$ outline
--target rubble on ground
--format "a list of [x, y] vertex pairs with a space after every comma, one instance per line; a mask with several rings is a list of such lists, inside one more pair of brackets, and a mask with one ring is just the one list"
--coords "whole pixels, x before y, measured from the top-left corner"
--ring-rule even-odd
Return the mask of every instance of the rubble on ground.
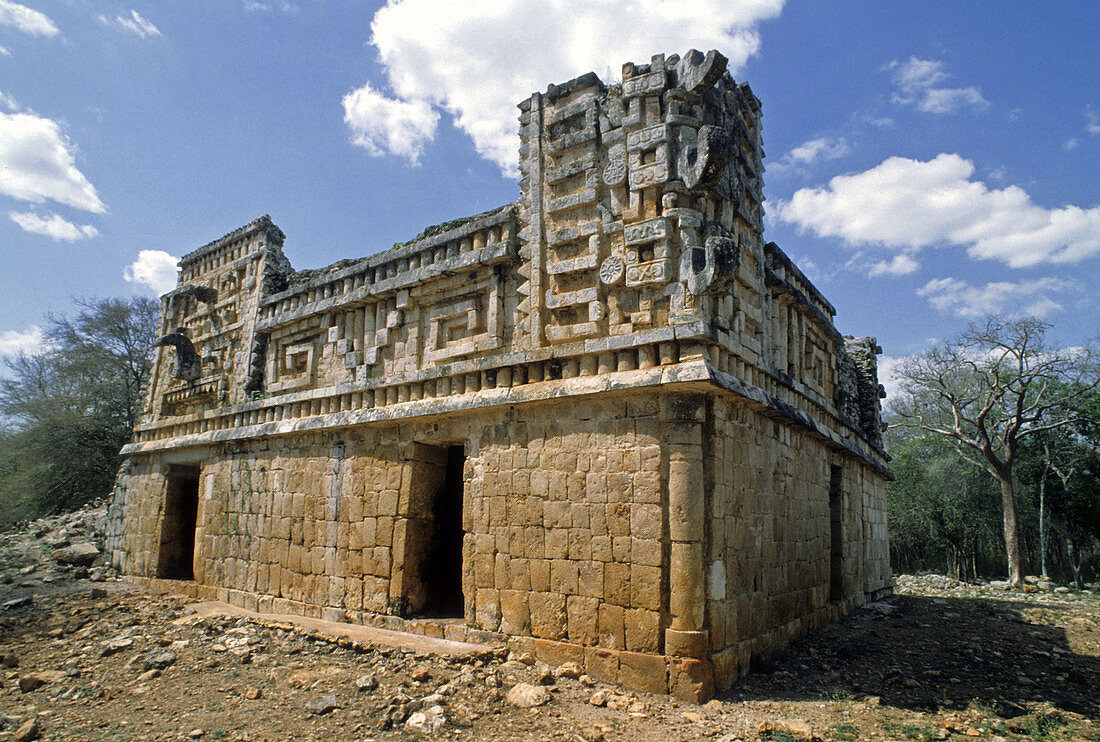
[[[593, 681], [579, 664], [545, 665], [527, 653], [500, 647], [453, 656], [354, 641], [265, 618], [201, 613], [189, 597], [141, 593], [109, 573], [98, 558], [90, 566], [57, 561], [54, 552], [76, 543], [100, 544], [102, 507], [32, 523], [28, 529], [0, 537], [0, 614], [0, 740], [227, 740], [234, 741], [347, 739], [354, 742], [433, 739], [610, 742], [817, 740], [1100, 739], [1094, 720], [1100, 716], [1100, 600], [1089, 593], [1020, 592], [989, 584], [972, 584], [937, 575], [899, 576], [897, 596], [865, 605], [839, 623], [827, 625], [766, 662], [727, 693], [701, 707]], [[91, 581], [95, 569], [104, 569], [102, 581]]]

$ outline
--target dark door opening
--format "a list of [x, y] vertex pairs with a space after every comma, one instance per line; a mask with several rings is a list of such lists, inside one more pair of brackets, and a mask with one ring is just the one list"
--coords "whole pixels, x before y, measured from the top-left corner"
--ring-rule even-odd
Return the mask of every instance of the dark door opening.
[[841, 601], [844, 597], [844, 585], [843, 562], [844, 547], [843, 540], [843, 470], [841, 466], [830, 466], [829, 503], [830, 526], [829, 565], [830, 569], [829, 586], [829, 601]]
[[432, 538], [427, 542], [422, 579], [425, 590], [425, 602], [421, 613], [429, 615], [459, 617], [463, 616], [462, 569], [462, 510], [465, 456], [463, 445], [447, 446], [443, 479], [431, 506]]
[[200, 470], [198, 466], [172, 466], [168, 472], [157, 574], [158, 578], [185, 580], [194, 580], [194, 554], [197, 519]]
[[427, 617], [462, 617], [464, 612], [462, 585], [462, 509], [465, 455], [463, 445], [415, 444], [410, 466], [409, 502], [403, 525], [405, 531], [403, 552], [399, 561], [395, 561], [390, 590], [396, 587], [396, 595], [391, 593], [391, 609], [401, 615]]

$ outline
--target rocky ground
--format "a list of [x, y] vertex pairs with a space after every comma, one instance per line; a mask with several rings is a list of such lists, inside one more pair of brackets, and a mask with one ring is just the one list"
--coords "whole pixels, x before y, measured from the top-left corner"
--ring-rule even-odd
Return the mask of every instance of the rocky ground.
[[500, 650], [445, 657], [369, 643], [335, 639], [285, 623], [208, 612], [180, 597], [147, 595], [116, 579], [89, 546], [98, 546], [105, 512], [92, 508], [0, 537], [0, 740], [412, 740], [416, 739], [609, 741], [654, 742], [666, 740], [914, 740], [979, 739], [1100, 739], [1100, 596], [1042, 586], [1021, 594], [995, 584], [971, 585], [936, 576], [898, 577], [898, 596], [863, 608], [844, 620], [812, 634], [737, 684], [730, 692], [700, 708], [663, 697], [629, 693], [589, 680], [577, 667], [550, 668]]

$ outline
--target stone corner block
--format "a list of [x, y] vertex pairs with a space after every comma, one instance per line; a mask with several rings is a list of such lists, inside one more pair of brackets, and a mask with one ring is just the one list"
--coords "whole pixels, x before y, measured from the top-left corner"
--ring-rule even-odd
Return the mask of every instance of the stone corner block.
[[694, 703], [702, 703], [713, 697], [715, 692], [713, 665], [707, 660], [687, 658], [670, 658], [668, 662], [668, 692], [680, 699]]

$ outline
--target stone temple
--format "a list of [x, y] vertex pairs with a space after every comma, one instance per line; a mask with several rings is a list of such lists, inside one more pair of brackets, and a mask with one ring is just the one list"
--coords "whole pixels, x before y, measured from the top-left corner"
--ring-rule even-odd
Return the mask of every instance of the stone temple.
[[294, 270], [282, 252], [284, 234], [266, 215], [183, 257], [177, 287], [163, 297], [162, 335], [143, 412], [112, 498], [109, 552], [115, 564], [137, 582], [273, 613], [293, 613], [471, 641], [504, 640], [551, 663], [576, 661], [592, 676], [637, 689], [704, 699], [807, 631], [891, 590], [885, 510], [886, 456], [882, 447], [875, 339], [843, 336], [833, 326], [834, 309], [776, 245], [763, 241], [761, 107], [748, 85], [731, 79], [722, 54], [693, 51], [623, 66], [622, 83], [607, 86], [592, 72], [522, 101], [519, 201], [470, 218], [432, 227], [407, 244], [317, 270]]

